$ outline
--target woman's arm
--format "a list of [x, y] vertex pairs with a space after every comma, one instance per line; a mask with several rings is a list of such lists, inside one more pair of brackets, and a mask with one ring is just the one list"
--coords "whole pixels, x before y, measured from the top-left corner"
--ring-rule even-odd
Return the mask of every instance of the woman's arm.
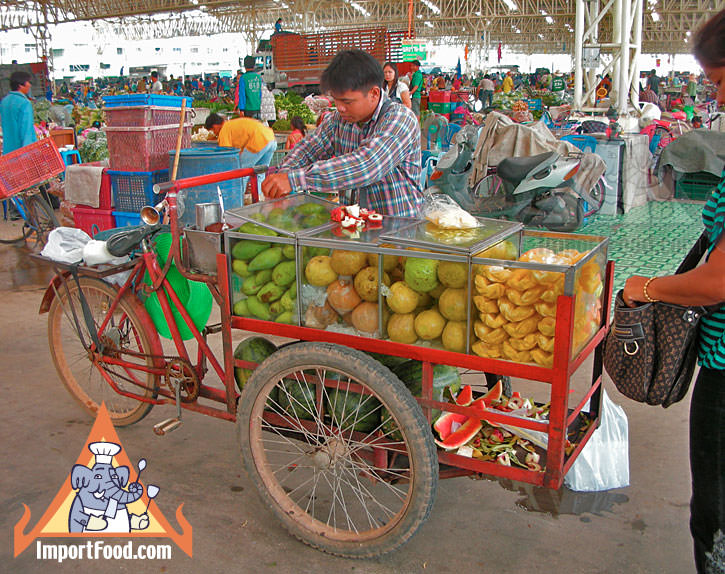
[[[725, 302], [725, 237], [723, 237], [711, 253], [706, 263], [686, 273], [654, 278], [647, 286], [647, 293], [651, 299], [682, 305], [712, 305]], [[640, 276], [632, 276], [626, 282], [624, 290], [624, 300], [627, 305], [634, 306], [636, 302], [647, 302], [644, 292], [644, 286], [649, 278]]]
[[400, 92], [400, 97], [401, 101], [407, 108], [411, 108], [412, 104], [409, 90], [405, 89]]

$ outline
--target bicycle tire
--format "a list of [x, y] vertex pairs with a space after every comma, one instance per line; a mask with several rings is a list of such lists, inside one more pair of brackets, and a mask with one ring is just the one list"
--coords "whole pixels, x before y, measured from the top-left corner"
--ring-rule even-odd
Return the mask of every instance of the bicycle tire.
[[48, 233], [54, 228], [59, 226], [59, 223], [52, 208], [41, 195], [33, 195], [26, 198], [26, 206], [28, 213], [28, 223], [31, 229], [31, 233], [36, 234], [36, 243], [39, 245], [45, 245]]
[[[369, 558], [393, 551], [409, 540], [428, 517], [434, 501], [438, 479], [438, 460], [429, 426], [418, 404], [403, 384], [391, 371], [360, 351], [325, 343], [296, 343], [276, 351], [254, 371], [243, 390], [238, 406], [237, 426], [243, 463], [247, 472], [263, 499], [291, 534], [305, 543], [328, 553], [351, 558]], [[380, 437], [378, 455], [392, 461], [392, 467], [378, 466], [366, 442]], [[358, 416], [364, 407], [367, 417], [378, 409], [385, 414], [378, 424]], [[351, 395], [347, 382], [361, 385], [364, 393]], [[374, 426], [353, 434], [365, 420]], [[308, 381], [313, 372], [322, 385]], [[401, 452], [393, 457], [394, 447]], [[305, 416], [313, 419], [304, 424]]]
[[[48, 334], [50, 353], [61, 381], [76, 401], [94, 417], [103, 401], [115, 426], [127, 426], [141, 420], [153, 408], [152, 404], [118, 394], [110, 386], [98, 370], [104, 368], [122, 390], [140, 394], [147, 398], [155, 398], [158, 392], [159, 376], [138, 371], [146, 390], [122, 378], [130, 376], [127, 368], [125, 375], [118, 376], [123, 367], [94, 362], [91, 355], [83, 346], [78, 336], [72, 314], [68, 306], [68, 293], [62, 285], [50, 307], [48, 322]], [[120, 300], [116, 312], [103, 333], [99, 333], [99, 339], [114, 353], [120, 355], [121, 350], [129, 350], [151, 355], [162, 355], [161, 346], [150, 319], [139, 302], [129, 294]], [[97, 327], [102, 323], [112, 300], [116, 297], [116, 290], [101, 280], [82, 276], [79, 280], [81, 290], [86, 297]], [[67, 285], [75, 306], [77, 316], [86, 341], [90, 340], [83, 318], [77, 293], [79, 286], [69, 278]], [[148, 357], [136, 359], [139, 365], [154, 366], [154, 359]], [[124, 355], [124, 359], [132, 360], [129, 356]]]
[[[0, 244], [6, 244], [10, 245], [25, 241], [28, 236], [32, 233], [32, 229], [27, 224], [24, 218], [21, 218], [14, 221], [8, 220], [2, 227], [2, 232], [0, 232]], [[9, 208], [12, 203], [9, 197], [5, 202], [9, 210]]]
[[594, 205], [588, 204], [589, 209], [584, 212], [584, 217], [590, 216], [598, 212], [601, 208], [605, 201], [606, 189], [604, 184], [600, 178], [590, 192], [590, 196], [598, 202]]

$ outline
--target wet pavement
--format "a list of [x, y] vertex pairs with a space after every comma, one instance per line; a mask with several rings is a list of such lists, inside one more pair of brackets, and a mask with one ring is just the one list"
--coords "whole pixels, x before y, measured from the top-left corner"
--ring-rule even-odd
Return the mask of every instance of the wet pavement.
[[[304, 545], [289, 535], [262, 502], [240, 464], [234, 424], [193, 413], [185, 414], [183, 427], [163, 438], [153, 434], [152, 425], [173, 415], [173, 407], [156, 407], [145, 420], [117, 432], [132, 462], [144, 457], [149, 461], [142, 480], [161, 485], [157, 504], [168, 520], [178, 529], [175, 513], [179, 504], [193, 529], [193, 557], [188, 556], [172, 543], [172, 560], [81, 560], [58, 562], [38, 560], [34, 544], [15, 559], [12, 554], [14, 525], [21, 519], [24, 503], [31, 510], [30, 526], [34, 526], [66, 481], [93, 424], [60, 383], [48, 351], [46, 316], [38, 316], [38, 306], [51, 272], [28, 258], [29, 249], [0, 245], [0, 328], [3, 364], [0, 434], [3, 438], [3, 463], [0, 474], [0, 573], [69, 572], [189, 573], [234, 572], [248, 574], [269, 573], [463, 573], [522, 574], [526, 573], [591, 574], [683, 573], [694, 572], [688, 524], [689, 481], [687, 431], [689, 398], [667, 410], [633, 403], [618, 395], [609, 381], [604, 382], [611, 398], [623, 407], [629, 418], [630, 454], [630, 487], [599, 493], [579, 493], [543, 489], [509, 481], [462, 478], [441, 481], [432, 514], [411, 541], [395, 553], [376, 560], [358, 561], [328, 556]], [[575, 387], [585, 385], [583, 370], [575, 375]], [[147, 542], [167, 544], [169, 539], [153, 538]], [[46, 543], [69, 542], [65, 539], [45, 539]]]

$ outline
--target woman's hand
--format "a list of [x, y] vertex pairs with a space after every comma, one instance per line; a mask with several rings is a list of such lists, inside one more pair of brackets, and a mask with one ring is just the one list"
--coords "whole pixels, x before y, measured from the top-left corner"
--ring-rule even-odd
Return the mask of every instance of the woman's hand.
[[623, 291], [623, 297], [625, 304], [629, 307], [636, 307], [638, 302], [646, 302], [646, 298], [644, 294], [644, 286], [649, 278], [635, 275], [627, 279]]

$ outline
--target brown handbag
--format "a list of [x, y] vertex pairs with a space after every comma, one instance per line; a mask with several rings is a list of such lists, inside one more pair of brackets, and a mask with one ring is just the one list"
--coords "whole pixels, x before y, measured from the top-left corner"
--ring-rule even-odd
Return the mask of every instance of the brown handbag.
[[[661, 302], [647, 303], [631, 308], [626, 306], [623, 299], [623, 291], [618, 291], [615, 301], [614, 318], [605, 342], [604, 357], [604, 366], [619, 391], [627, 397], [639, 402], [667, 407], [681, 400], [687, 393], [694, 371], [697, 359], [697, 330], [700, 319], [708, 310], [703, 307], [688, 307]], [[707, 235], [703, 233], [680, 265], [676, 273], [683, 273], [697, 266], [708, 247]]]

